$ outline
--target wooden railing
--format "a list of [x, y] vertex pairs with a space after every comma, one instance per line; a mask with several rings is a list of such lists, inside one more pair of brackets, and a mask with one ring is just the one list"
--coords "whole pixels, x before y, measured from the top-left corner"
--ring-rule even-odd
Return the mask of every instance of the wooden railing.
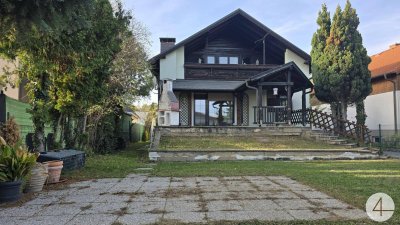
[[260, 117], [263, 124], [287, 123], [287, 110], [286, 106], [263, 106], [261, 107], [253, 106], [254, 117], [254, 123], [256, 124], [260, 120], [258, 115], [260, 110]]
[[361, 126], [352, 121], [346, 120], [336, 119], [331, 115], [318, 110], [307, 108], [309, 109], [303, 110], [292, 110], [292, 118], [291, 120], [292, 124], [310, 124], [314, 126], [335, 134], [358, 141], [360, 143], [371, 143], [370, 130], [365, 126]]

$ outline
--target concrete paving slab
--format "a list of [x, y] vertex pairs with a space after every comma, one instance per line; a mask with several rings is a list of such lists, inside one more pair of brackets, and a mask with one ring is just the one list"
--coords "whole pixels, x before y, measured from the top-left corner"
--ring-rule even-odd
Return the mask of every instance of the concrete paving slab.
[[124, 224], [139, 225], [152, 224], [157, 222], [161, 220], [162, 218], [162, 214], [153, 214], [145, 213], [142, 213], [138, 214], [127, 214], [119, 217], [116, 221], [121, 223]]
[[281, 176], [264, 177], [266, 176], [204, 177], [173, 178], [167, 177], [150, 177], [134, 174], [122, 179], [116, 178], [93, 180], [74, 183], [61, 190], [44, 191], [36, 198], [19, 207], [9, 208], [0, 208], [0, 217], [9, 224], [111, 224], [116, 221], [125, 224], [151, 224], [161, 221], [167, 223], [207, 223], [211, 221], [242, 221], [249, 220], [272, 221], [303, 220], [332, 219], [363, 219], [367, 217], [363, 211], [289, 178]]
[[76, 216], [68, 222], [65, 224], [70, 225], [83, 225], [81, 224], [88, 225], [98, 225], [100, 224], [105, 225], [109, 225], [113, 223], [118, 217], [117, 215], [103, 214], [84, 214], [82, 215], [78, 215]]
[[176, 222], [180, 222], [192, 224], [190, 223], [205, 223], [208, 221], [205, 219], [206, 215], [204, 212], [175, 212], [173, 213], [165, 213], [162, 221], [167, 223], [170, 222], [170, 223], [175, 221]]
[[17, 218], [14, 220], [16, 224], [21, 225], [48, 225], [61, 224], [65, 224], [75, 216], [73, 215], [61, 215], [59, 216], [45, 216], [25, 217], [21, 217]]
[[319, 211], [314, 212], [314, 211], [307, 209], [301, 209], [299, 210], [289, 210], [289, 214], [293, 216], [295, 219], [300, 220], [318, 220], [326, 218], [331, 218], [332, 216], [329, 212]]

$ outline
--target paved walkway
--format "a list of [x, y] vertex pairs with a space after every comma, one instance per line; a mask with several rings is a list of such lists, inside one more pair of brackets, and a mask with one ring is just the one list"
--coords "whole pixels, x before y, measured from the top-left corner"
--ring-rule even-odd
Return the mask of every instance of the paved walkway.
[[102, 179], [75, 183], [62, 190], [57, 190], [41, 193], [39, 197], [17, 208], [0, 208], [0, 224], [41, 224], [83, 224], [87, 225], [112, 224], [146, 224], [158, 222], [167, 222], [206, 223], [210, 221], [233, 220], [250, 220], [273, 221], [332, 219], [357, 219], [366, 218], [366, 214], [362, 211], [302, 184], [286, 177], [278, 176], [261, 176], [225, 177], [220, 178], [214, 177], [179, 178], [157, 177], [148, 177], [144, 175], [131, 175], [123, 179]]

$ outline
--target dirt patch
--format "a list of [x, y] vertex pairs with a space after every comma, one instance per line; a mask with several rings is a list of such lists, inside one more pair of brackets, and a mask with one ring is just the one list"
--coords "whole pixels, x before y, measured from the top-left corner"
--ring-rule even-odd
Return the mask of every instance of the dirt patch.
[[130, 197], [131, 198], [133, 198], [137, 196], [143, 195], [146, 193], [142, 192], [129, 192], [122, 191], [114, 193], [111, 195], [126, 195]]
[[122, 216], [128, 213], [128, 207], [123, 207], [118, 210], [112, 213], [119, 216]]
[[89, 205], [81, 207], [79, 208], [83, 211], [87, 210], [93, 207], [90, 203]]
[[114, 221], [111, 225], [124, 225], [124, 224], [118, 221]]
[[163, 214], [167, 212], [168, 211], [166, 211], [162, 209], [156, 209], [158, 208], [154, 209], [149, 211], [147, 211], [147, 213], [156, 214]]
[[176, 188], [172, 189], [170, 188], [162, 194], [162, 197], [167, 198], [178, 198], [187, 195], [198, 195], [203, 192], [199, 189], [197, 188]]
[[86, 185], [88, 186], [82, 186], [77, 188], [77, 190], [81, 190], [90, 188], [90, 186]]
[[6, 208], [19, 207], [28, 202], [36, 198], [39, 194], [40, 193], [24, 193], [21, 198], [18, 200], [14, 202], [2, 203], [0, 204], [0, 208]]

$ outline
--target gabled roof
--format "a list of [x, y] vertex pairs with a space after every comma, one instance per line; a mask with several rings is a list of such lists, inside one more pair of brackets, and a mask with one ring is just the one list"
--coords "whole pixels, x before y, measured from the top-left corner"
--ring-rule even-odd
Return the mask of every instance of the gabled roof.
[[304, 87], [308, 88], [312, 88], [314, 86], [313, 85], [309, 79], [307, 77], [296, 64], [292, 61], [291, 62], [284, 64], [272, 69], [262, 72], [251, 77], [246, 81], [251, 82], [257, 81], [263, 78], [266, 80], [267, 80], [278, 73], [289, 69], [293, 69], [296, 75], [297, 74], [299, 78], [300, 79], [304, 82]]
[[380, 75], [394, 73], [400, 73], [400, 44], [394, 44], [387, 50], [372, 56], [371, 57], [371, 62], [368, 67], [371, 72], [371, 76], [372, 78], [376, 77]]
[[155, 56], [149, 60], [152, 64], [156, 62], [161, 58], [165, 57], [168, 54], [181, 47], [205, 34], [211, 30], [235, 17], [235, 16], [240, 15], [254, 24], [258, 27], [265, 31], [265, 33], [275, 38], [281, 42], [289, 49], [308, 61], [312, 60], [311, 59], [310, 55], [305, 52], [279, 35], [263, 24], [242, 10], [238, 9], [210, 25], [191, 36], [182, 41], [178, 43], [174, 46], [167, 50]]

